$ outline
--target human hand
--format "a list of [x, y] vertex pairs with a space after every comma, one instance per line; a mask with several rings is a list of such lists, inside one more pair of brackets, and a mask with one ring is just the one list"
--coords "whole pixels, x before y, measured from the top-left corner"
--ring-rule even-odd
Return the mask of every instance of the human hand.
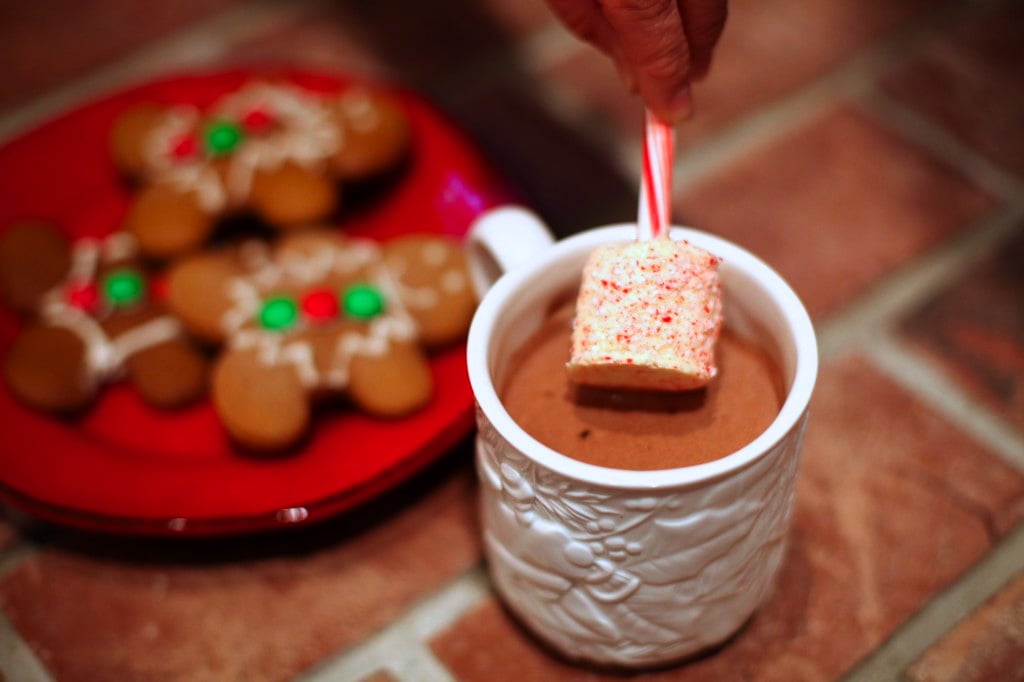
[[727, 0], [545, 0], [565, 25], [580, 38], [592, 44], [613, 59], [627, 88], [640, 93], [650, 111], [667, 122], [678, 123], [693, 114], [690, 81], [704, 76], [710, 65], [713, 50], [724, 28], [727, 14]]

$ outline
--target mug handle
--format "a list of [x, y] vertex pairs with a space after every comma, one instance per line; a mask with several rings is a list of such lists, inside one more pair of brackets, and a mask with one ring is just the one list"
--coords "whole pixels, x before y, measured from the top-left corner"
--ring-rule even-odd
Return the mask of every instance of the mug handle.
[[467, 251], [469, 271], [474, 289], [481, 299], [486, 292], [502, 274], [525, 264], [551, 246], [555, 240], [552, 234], [536, 214], [517, 206], [505, 206], [487, 211], [473, 222], [467, 236]]

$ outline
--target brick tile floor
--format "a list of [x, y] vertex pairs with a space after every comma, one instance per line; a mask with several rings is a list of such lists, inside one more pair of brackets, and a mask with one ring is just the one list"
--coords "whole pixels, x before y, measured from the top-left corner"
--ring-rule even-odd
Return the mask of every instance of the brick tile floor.
[[1015, 237], [960, 277], [945, 290], [924, 305], [904, 322], [904, 333], [927, 352], [968, 391], [1005, 418], [1024, 428], [1024, 267], [1024, 222], [1020, 222]]
[[845, 306], [879, 279], [949, 237], [992, 208], [992, 200], [960, 174], [894, 135], [854, 107], [843, 105], [763, 148], [753, 150], [717, 174], [691, 187], [677, 200], [678, 216], [687, 224], [724, 235], [758, 254], [787, 278], [804, 300], [813, 317], [821, 319]]
[[998, 3], [993, 10], [974, 20], [965, 22], [950, 34], [939, 37], [921, 54], [915, 57], [884, 80], [883, 90], [922, 113], [939, 126], [1019, 177], [1024, 175], [1024, 142], [1019, 134], [1020, 122], [1024, 116], [1024, 46], [1020, 39], [1020, 27], [1024, 21], [1024, 7], [1019, 3]]
[[[691, 173], [675, 203], [680, 220], [723, 235], [760, 254], [795, 285], [829, 343], [812, 408], [787, 554], [772, 598], [731, 641], [704, 656], [639, 677], [660, 680], [724, 679], [807, 680], [837, 679], [986, 680], [1020, 678], [1024, 553], [1016, 552], [1024, 510], [1024, 280], [1024, 192], [1005, 181], [999, 193], [973, 172], [987, 163], [1011, 174], [1024, 174], [1021, 4], [1010, 1], [737, 0], [711, 77], [697, 88], [698, 115], [682, 132], [683, 146], [710, 163]], [[107, 537], [34, 523], [18, 511], [0, 517], [0, 666], [0, 680], [285, 680], [308, 674], [310, 680], [591, 680], [623, 678], [558, 660], [507, 615], [485, 576], [476, 517], [476, 488], [468, 440], [409, 482], [349, 515], [289, 533], [182, 542]], [[475, 138], [482, 152], [560, 236], [600, 223], [632, 219], [637, 185], [624, 154], [637, 147], [639, 110], [603, 57], [576, 43], [553, 21], [542, 0], [404, 2], [212, 0], [146, 5], [45, 0], [0, 8], [0, 50], [10, 71], [0, 90], [0, 128], [13, 131], [61, 111], [52, 94], [117, 88], [116, 74], [156, 40], [176, 40], [177, 62], [193, 48], [219, 63], [298, 64], [386, 77], [420, 90]], [[877, 359], [897, 351], [951, 379], [942, 396], [926, 381], [905, 383]], [[940, 620], [925, 607], [964, 599], [981, 605], [959, 622]], [[850, 70], [896, 106], [864, 108], [858, 102], [864, 83], [848, 84]], [[904, 137], [909, 119], [887, 120], [899, 108], [911, 110], [929, 129]], [[858, 665], [885, 651], [884, 674], [866, 679]], [[223, 11], [231, 29], [188, 42]], [[906, 301], [895, 313], [874, 293], [894, 291]], [[962, 144], [934, 147], [937, 128]], [[978, 406], [975, 414], [947, 407], [965, 402]], [[1009, 225], [996, 239], [989, 225]]]
[[0, 44], [0, 58], [7, 67], [0, 88], [0, 110], [13, 106], [92, 69], [124, 56], [169, 32], [217, 12], [238, 4], [239, 0], [187, 0], [164, 3], [139, 3], [132, 0], [69, 2], [62, 0], [44, 0], [29, 3], [10, 2], [0, 7], [0, 25], [5, 26], [4, 39]]
[[[449, 462], [404, 486], [359, 516], [316, 528], [292, 540], [282, 535], [225, 543], [213, 541], [177, 547], [59, 534], [54, 545], [32, 556], [0, 581], [0, 606], [57, 679], [84, 680], [165, 679], [288, 679], [332, 653], [346, 648], [391, 621], [407, 607], [476, 564], [480, 555], [467, 450], [464, 446], [456, 462]], [[95, 626], [98, 613], [106, 614], [106, 627]], [[150, 655], [155, 642], [161, 642], [162, 656]]]
[[980, 682], [984, 680], [1011, 680], [1024, 679], [1024, 575], [1020, 575], [989, 601], [961, 623], [947, 636], [941, 640], [908, 670], [907, 677], [914, 682]]
[[221, 59], [228, 64], [250, 65], [254, 67], [284, 64], [296, 64], [317, 69], [341, 69], [368, 77], [386, 77], [392, 75], [376, 56], [372, 48], [362, 39], [355, 27], [339, 19], [338, 8], [333, 6], [316, 8], [308, 14], [269, 28], [265, 31], [231, 46], [230, 52]]

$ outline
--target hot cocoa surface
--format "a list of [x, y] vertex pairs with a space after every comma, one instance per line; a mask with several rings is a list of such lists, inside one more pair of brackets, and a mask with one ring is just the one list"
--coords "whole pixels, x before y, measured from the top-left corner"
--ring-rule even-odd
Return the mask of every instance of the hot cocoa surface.
[[785, 395], [780, 369], [763, 349], [725, 329], [715, 349], [720, 374], [704, 389], [679, 393], [627, 392], [573, 386], [568, 380], [565, 368], [569, 355], [573, 309], [567, 306], [553, 313], [539, 330], [514, 356], [501, 392], [503, 402], [513, 419], [537, 440], [559, 452], [585, 462], [608, 467], [637, 470], [663, 469], [704, 463], [726, 456], [752, 441], [767, 428], [779, 412]]

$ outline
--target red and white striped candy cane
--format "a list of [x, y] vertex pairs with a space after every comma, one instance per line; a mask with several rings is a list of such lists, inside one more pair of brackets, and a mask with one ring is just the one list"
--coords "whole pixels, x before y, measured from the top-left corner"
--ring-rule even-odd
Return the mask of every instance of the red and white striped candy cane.
[[643, 165], [638, 222], [638, 242], [656, 238], [667, 238], [670, 226], [672, 171], [674, 148], [674, 130], [672, 126], [660, 120], [648, 110], [645, 116], [645, 135], [643, 155]]

